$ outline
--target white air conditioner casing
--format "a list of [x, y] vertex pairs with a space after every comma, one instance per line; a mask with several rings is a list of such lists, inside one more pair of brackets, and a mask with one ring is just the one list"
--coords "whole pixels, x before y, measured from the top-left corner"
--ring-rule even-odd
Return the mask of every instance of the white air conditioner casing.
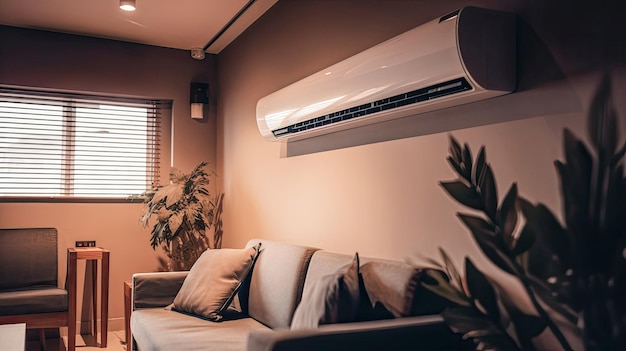
[[474, 7], [466, 7], [426, 23], [329, 67], [260, 99], [257, 104], [256, 115], [259, 131], [268, 140], [297, 140], [382, 121], [405, 117], [489, 98], [509, 93], [515, 89], [515, 18], [513, 14]]

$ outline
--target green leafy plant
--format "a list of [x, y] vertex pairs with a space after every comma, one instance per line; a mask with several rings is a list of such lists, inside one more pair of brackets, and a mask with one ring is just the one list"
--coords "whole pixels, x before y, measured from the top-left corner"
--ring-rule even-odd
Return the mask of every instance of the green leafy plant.
[[[465, 337], [474, 338], [477, 343], [477, 349], [512, 349], [511, 345], [501, 333], [494, 339], [494, 332], [507, 330], [506, 323], [501, 320], [501, 310], [498, 306], [498, 300], [503, 303], [508, 316], [514, 325], [516, 338], [519, 344], [512, 343], [521, 349], [534, 350], [532, 340], [548, 326], [565, 350], [572, 350], [567, 340], [539, 301], [523, 265], [523, 255], [535, 241], [535, 233], [528, 228], [518, 229], [519, 212], [517, 203], [518, 197], [517, 185], [513, 183], [498, 206], [498, 193], [495, 179], [491, 167], [487, 161], [485, 148], [481, 147], [474, 161], [468, 144], [462, 147], [451, 135], [449, 163], [459, 176], [457, 180], [440, 183], [444, 190], [457, 201], [481, 214], [457, 213], [458, 217], [470, 231], [481, 250], [493, 263], [504, 271], [516, 277], [528, 295], [539, 317], [523, 312], [512, 303], [503, 299], [494, 299], [497, 295], [489, 280], [476, 268], [470, 260], [466, 258], [466, 276], [469, 294], [468, 299], [479, 302], [492, 324], [487, 329], [483, 319], [475, 319], [474, 327], [468, 318], [470, 309], [462, 308], [448, 310], [443, 316], [453, 330], [463, 333]], [[451, 261], [444, 259], [444, 264]]]
[[619, 129], [618, 120], [611, 96], [611, 81], [605, 76], [593, 98], [587, 122], [588, 139], [591, 145], [590, 149], [568, 129], [564, 130], [563, 144], [565, 152], [565, 161], [554, 161], [561, 183], [564, 227], [545, 205], [532, 203], [523, 199], [520, 204], [529, 228], [536, 233], [539, 245], [534, 245], [529, 251], [528, 270], [537, 278], [537, 290], [547, 291], [559, 301], [572, 309], [578, 317], [578, 323], [583, 329], [583, 338], [586, 350], [626, 350], [626, 178], [624, 172], [624, 156], [626, 152], [626, 143], [618, 149]]
[[[430, 264], [438, 269], [425, 269], [426, 277], [422, 277], [422, 285], [435, 293], [448, 299], [453, 304], [442, 312], [443, 318], [454, 332], [462, 334], [465, 339], [473, 339], [476, 350], [533, 350], [534, 346], [530, 342], [529, 335], [538, 335], [545, 327], [545, 323], [538, 317], [522, 313], [513, 303], [501, 304], [500, 294], [490, 281], [473, 263], [469, 258], [465, 257], [465, 280], [461, 277], [451, 260], [444, 250], [439, 249], [443, 263], [431, 260]], [[511, 320], [515, 321], [515, 334], [521, 336], [519, 345], [515, 338], [508, 333], [507, 329]]]
[[[223, 194], [212, 196], [209, 187], [211, 179], [214, 174], [208, 170], [207, 162], [201, 162], [190, 174], [184, 174], [174, 167], [170, 173], [170, 183], [151, 192], [145, 194], [145, 204], [140, 219], [145, 228], [149, 226], [150, 218], [154, 217], [157, 221], [152, 228], [150, 242], [153, 249], [161, 245], [169, 260], [168, 265], [169, 270], [189, 270], [203, 251], [208, 249], [221, 247], [221, 215]], [[206, 233], [215, 222], [216, 226], [212, 241]]]
[[[537, 315], [529, 315], [516, 310], [503, 295], [493, 301], [498, 294], [486, 277], [467, 259], [465, 276], [469, 293], [470, 305], [445, 312], [444, 317], [452, 329], [476, 340], [478, 349], [510, 349], [510, 344], [484, 343], [485, 336], [500, 335], [507, 328], [497, 304], [504, 305], [509, 321], [513, 323], [517, 346], [523, 349], [533, 349], [532, 339], [548, 327], [564, 350], [572, 350], [571, 346], [546, 309], [559, 314], [574, 325], [581, 325], [586, 350], [626, 350], [626, 181], [623, 162], [626, 145], [618, 149], [618, 121], [611, 99], [611, 87], [609, 78], [604, 78], [592, 101], [587, 124], [592, 151], [568, 129], [564, 131], [565, 162], [555, 161], [560, 180], [565, 222], [564, 227], [547, 207], [541, 203], [535, 204], [519, 196], [516, 184], [511, 185], [499, 206], [496, 183], [483, 146], [474, 161], [467, 143], [463, 147], [451, 136], [448, 162], [460, 178], [440, 184], [454, 200], [482, 214], [459, 213], [458, 217], [469, 230], [485, 256], [505, 272], [517, 278], [535, 308]], [[451, 282], [439, 279], [424, 284], [434, 291], [447, 292], [447, 298], [452, 302], [447, 286]], [[482, 320], [476, 318], [476, 310], [488, 317], [497, 328], [486, 327]], [[480, 308], [472, 308], [472, 301], [479, 303]], [[520, 218], [525, 219], [525, 224], [518, 226]], [[444, 266], [449, 268], [449, 260], [445, 259]]]

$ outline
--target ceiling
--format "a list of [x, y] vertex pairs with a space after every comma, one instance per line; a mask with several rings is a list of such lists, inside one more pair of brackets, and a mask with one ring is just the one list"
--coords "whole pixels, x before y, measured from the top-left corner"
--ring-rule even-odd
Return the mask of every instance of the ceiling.
[[[119, 0], [0, 0], [0, 24], [5, 25], [54, 31], [140, 43], [158, 46], [188, 50], [195, 47], [203, 48], [210, 44], [205, 50], [209, 53], [218, 53], [279, 0], [136, 0], [136, 11], [132, 12], [123, 11], [119, 7]], [[235, 18], [231, 26], [227, 25]]]

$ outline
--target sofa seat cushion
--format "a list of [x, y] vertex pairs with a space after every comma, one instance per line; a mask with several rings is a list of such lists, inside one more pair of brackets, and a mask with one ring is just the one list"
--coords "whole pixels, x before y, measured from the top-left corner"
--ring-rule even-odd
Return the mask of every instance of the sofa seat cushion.
[[139, 350], [144, 351], [167, 350], [185, 351], [192, 350], [220, 351], [245, 350], [245, 344], [248, 333], [252, 330], [268, 330], [269, 328], [251, 318], [244, 315], [225, 312], [221, 322], [211, 322], [198, 317], [184, 314], [174, 311], [158, 308], [152, 309], [134, 310], [131, 316], [131, 331]]
[[36, 313], [59, 312], [68, 311], [68, 295], [66, 290], [55, 287], [47, 286], [33, 287], [28, 289], [0, 291], [0, 315], [4, 316], [11, 315], [32, 314]]

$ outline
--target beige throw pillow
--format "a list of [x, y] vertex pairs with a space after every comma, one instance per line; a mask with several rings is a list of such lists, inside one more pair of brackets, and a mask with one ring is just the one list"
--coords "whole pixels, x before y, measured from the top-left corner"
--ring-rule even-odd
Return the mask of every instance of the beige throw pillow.
[[352, 322], [356, 320], [358, 311], [360, 294], [359, 277], [359, 257], [356, 253], [352, 263], [333, 274], [327, 275], [319, 279], [303, 297], [294, 314], [291, 325], [291, 330], [300, 329], [317, 328], [319, 325], [337, 323]]
[[251, 269], [258, 255], [260, 244], [255, 246], [243, 249], [211, 249], [204, 252], [193, 265], [173, 302], [173, 309], [178, 311], [197, 315], [212, 321], [218, 321], [222, 319], [221, 313], [226, 310]]

